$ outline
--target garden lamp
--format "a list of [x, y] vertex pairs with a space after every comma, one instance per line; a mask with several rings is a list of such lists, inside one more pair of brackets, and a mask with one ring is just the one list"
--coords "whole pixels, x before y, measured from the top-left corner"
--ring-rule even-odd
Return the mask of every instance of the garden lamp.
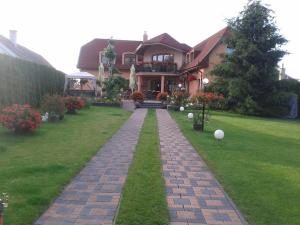
[[181, 113], [182, 112], [184, 111], [184, 107], [182, 105], [180, 108]]
[[194, 116], [193, 113], [188, 113], [188, 116], [187, 114], [188, 119], [193, 119]]
[[214, 137], [218, 140], [222, 140], [224, 137], [224, 131], [220, 129], [217, 129], [214, 133]]
[[203, 81], [203, 85], [207, 85], [209, 83], [209, 79], [208, 78], [204, 78]]

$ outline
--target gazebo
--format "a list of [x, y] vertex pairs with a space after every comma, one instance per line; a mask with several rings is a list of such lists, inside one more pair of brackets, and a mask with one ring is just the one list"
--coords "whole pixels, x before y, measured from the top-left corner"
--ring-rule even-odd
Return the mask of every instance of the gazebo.
[[94, 75], [87, 72], [76, 72], [74, 73], [65, 75], [64, 94], [66, 95], [85, 96], [95, 96], [97, 91], [96, 89], [97, 85], [96, 82], [97, 78]]

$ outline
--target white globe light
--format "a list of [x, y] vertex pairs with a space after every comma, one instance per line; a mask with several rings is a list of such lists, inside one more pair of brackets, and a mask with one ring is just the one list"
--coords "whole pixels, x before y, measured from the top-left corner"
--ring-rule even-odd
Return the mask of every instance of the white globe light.
[[178, 84], [178, 87], [181, 88], [182, 86], [182, 84]]
[[184, 107], [182, 105], [180, 108], [181, 113], [183, 110], [184, 112]]
[[193, 119], [193, 113], [188, 113], [187, 117], [189, 118], [187, 119]]
[[206, 85], [209, 83], [209, 79], [208, 78], [204, 78], [203, 80], [203, 84]]
[[224, 131], [219, 129], [217, 129], [214, 133], [214, 137], [218, 140], [222, 140], [224, 137]]

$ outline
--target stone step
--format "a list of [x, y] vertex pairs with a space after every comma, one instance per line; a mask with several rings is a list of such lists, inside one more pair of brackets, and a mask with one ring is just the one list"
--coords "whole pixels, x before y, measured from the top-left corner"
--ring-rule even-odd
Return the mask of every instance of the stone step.
[[143, 102], [140, 106], [140, 108], [162, 108], [162, 104], [160, 103], [154, 102], [156, 103], [152, 102]]

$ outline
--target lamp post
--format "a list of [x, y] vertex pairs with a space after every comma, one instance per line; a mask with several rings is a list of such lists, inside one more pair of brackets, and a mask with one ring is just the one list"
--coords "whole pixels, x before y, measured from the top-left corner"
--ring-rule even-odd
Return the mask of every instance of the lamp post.
[[[206, 103], [204, 99], [202, 106], [202, 131], [204, 131], [204, 124], [205, 110]], [[203, 82], [203, 87], [204, 85], [203, 92], [205, 95], [205, 88], [208, 83], [209, 83], [209, 79], [208, 78], [204, 78], [202, 82]]]

